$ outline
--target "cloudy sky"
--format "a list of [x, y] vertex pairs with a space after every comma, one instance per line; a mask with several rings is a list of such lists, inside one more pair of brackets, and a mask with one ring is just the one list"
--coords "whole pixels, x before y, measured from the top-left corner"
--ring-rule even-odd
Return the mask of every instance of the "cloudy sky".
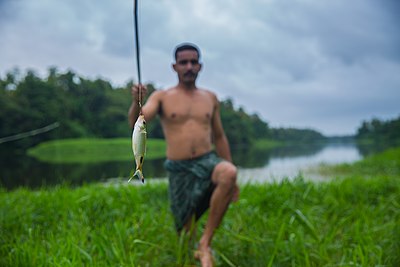
[[[146, 82], [151, 82], [160, 88], [167, 88], [177, 82], [175, 74], [171, 68], [173, 50], [176, 44], [183, 42], [195, 42], [202, 50], [203, 69], [197, 85], [214, 91], [221, 99], [231, 98], [237, 106], [242, 106], [248, 113], [257, 113], [273, 127], [290, 127], [315, 129], [326, 135], [354, 134], [362, 121], [374, 118], [391, 119], [400, 116], [400, 15], [400, 2], [396, 0], [338, 0], [332, 1], [310, 0], [252, 0], [246, 1], [228, 0], [139, 0], [139, 14], [142, 72], [142, 79]], [[92, 78], [100, 77], [109, 80], [115, 85], [124, 85], [128, 80], [137, 79], [134, 48], [133, 1], [77, 0], [56, 1], [52, 0], [0, 0], [0, 77], [17, 66], [20, 70], [32, 69], [44, 76], [51, 65], [62, 71], [71, 69], [81, 76]]]

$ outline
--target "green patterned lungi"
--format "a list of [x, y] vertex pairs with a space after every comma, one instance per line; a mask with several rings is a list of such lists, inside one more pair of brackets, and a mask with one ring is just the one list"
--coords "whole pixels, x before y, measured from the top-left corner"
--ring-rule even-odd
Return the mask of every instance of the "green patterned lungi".
[[217, 156], [215, 152], [212, 151], [199, 157], [188, 160], [180, 160], [176, 161], [167, 159], [164, 164], [165, 167], [169, 175], [169, 194], [171, 209], [175, 219], [175, 225], [177, 230], [180, 231], [190, 217], [194, 215], [196, 220], [208, 209], [211, 196], [215, 187], [211, 180], [211, 176], [215, 166], [223, 160]]

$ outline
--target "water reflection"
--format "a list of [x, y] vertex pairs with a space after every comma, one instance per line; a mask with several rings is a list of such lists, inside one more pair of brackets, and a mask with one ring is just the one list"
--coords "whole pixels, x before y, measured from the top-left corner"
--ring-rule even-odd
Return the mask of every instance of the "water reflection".
[[244, 168], [254, 168], [266, 166], [268, 165], [271, 158], [293, 158], [299, 156], [308, 156], [313, 155], [324, 148], [327, 144], [319, 143], [314, 144], [297, 145], [277, 147], [267, 150], [263, 149], [259, 149], [256, 147], [250, 148], [240, 148], [232, 149], [232, 153], [233, 161], [237, 166]]
[[[84, 164], [55, 164], [45, 163], [28, 156], [19, 154], [11, 154], [0, 158], [0, 166], [1, 172], [0, 181], [2, 186], [8, 189], [19, 187], [37, 188], [45, 186], [54, 186], [60, 184], [68, 184], [72, 186], [78, 186], [87, 183], [105, 181], [110, 178], [119, 177], [128, 180], [128, 178], [133, 172], [135, 166], [134, 162], [108, 162]], [[155, 160], [147, 161], [143, 167], [143, 171], [146, 177], [165, 177], [165, 172], [163, 168], [163, 164], [164, 160]]]
[[[135, 165], [133, 161], [97, 163], [93, 164], [53, 164], [41, 162], [33, 158], [27, 156], [21, 152], [10, 153], [11, 152], [0, 153], [0, 180], [1, 186], [10, 189], [22, 186], [32, 188], [36, 188], [44, 186], [53, 186], [65, 183], [75, 187], [87, 183], [96, 182], [118, 177], [124, 180], [128, 178], [133, 172]], [[317, 164], [323, 162], [333, 164], [343, 162], [349, 162], [357, 160], [361, 157], [359, 150], [354, 144], [325, 145], [321, 144], [309, 144], [300, 146], [291, 146], [275, 148], [271, 150], [263, 150], [255, 148], [251, 149], [238, 149], [232, 150], [233, 160], [235, 164], [239, 167], [239, 180], [246, 181], [269, 181], [269, 180], [287, 176], [295, 176], [303, 169], [313, 164]], [[153, 179], [156, 177], [166, 177], [166, 173], [163, 167], [164, 159], [146, 160], [143, 171], [147, 180]]]
[[279, 181], [283, 179], [292, 179], [301, 174], [307, 174], [308, 177], [314, 180], [322, 178], [314, 174], [306, 173], [312, 167], [323, 163], [327, 164], [350, 163], [358, 160], [362, 157], [357, 147], [353, 144], [329, 144], [324, 146], [313, 146], [307, 148], [304, 154], [301, 153], [301, 148], [298, 147], [292, 151], [286, 149], [280, 150], [275, 150], [268, 164], [257, 168], [251, 168], [243, 167], [239, 169], [239, 180], [242, 182], [264, 182]]

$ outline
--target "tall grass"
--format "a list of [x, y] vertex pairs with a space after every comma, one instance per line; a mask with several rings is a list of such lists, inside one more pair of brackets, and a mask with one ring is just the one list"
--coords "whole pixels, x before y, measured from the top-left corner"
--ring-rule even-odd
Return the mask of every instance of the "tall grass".
[[[399, 172], [388, 175], [380, 171], [378, 158], [365, 159], [363, 164], [376, 165], [376, 173], [370, 172], [369, 179], [355, 173], [359, 168], [356, 163], [352, 174], [344, 179], [337, 179], [327, 183], [314, 183], [305, 181], [300, 177], [291, 182], [287, 180], [279, 183], [241, 186], [241, 199], [230, 208], [215, 236], [213, 246], [218, 266], [400, 266], [400, 193]], [[32, 191], [23, 188], [10, 192], [0, 191], [0, 266], [192, 266], [196, 263], [192, 255], [192, 248], [187, 248], [187, 236], [178, 236], [175, 232], [168, 205], [167, 183], [129, 186], [124, 185], [108, 186], [97, 184], [73, 189], [63, 186]], [[378, 156], [390, 161], [400, 154], [400, 150]], [[204, 217], [199, 225], [206, 223]]]

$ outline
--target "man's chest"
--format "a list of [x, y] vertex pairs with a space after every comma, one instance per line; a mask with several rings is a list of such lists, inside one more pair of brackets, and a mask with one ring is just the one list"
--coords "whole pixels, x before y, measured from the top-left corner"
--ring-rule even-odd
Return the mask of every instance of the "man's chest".
[[204, 97], [186, 97], [174, 97], [164, 99], [162, 104], [163, 118], [168, 121], [175, 122], [184, 122], [188, 120], [194, 120], [201, 123], [209, 123], [213, 115], [214, 107], [213, 103], [208, 99]]

